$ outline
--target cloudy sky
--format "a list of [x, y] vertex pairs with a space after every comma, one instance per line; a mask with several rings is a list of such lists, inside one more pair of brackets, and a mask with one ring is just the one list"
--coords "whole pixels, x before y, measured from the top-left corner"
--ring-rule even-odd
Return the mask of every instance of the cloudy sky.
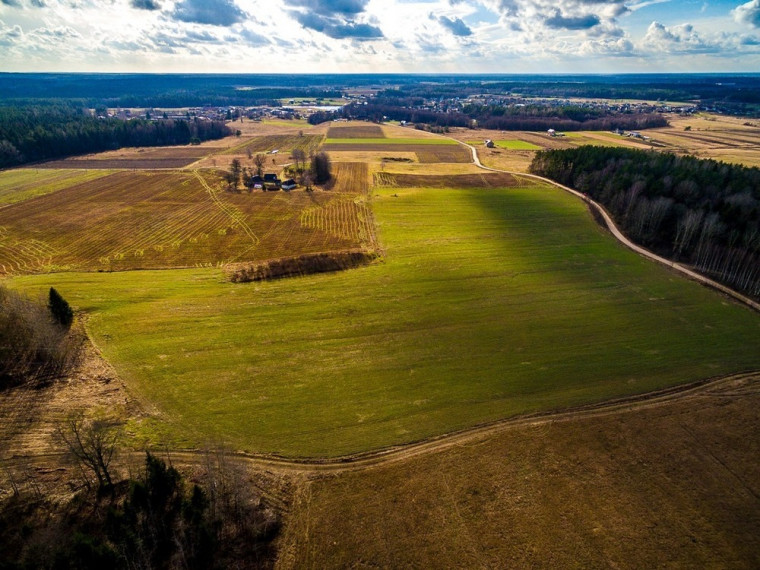
[[232, 72], [237, 73], [278, 72], [391, 72], [518, 73], [760, 71], [760, 0], [477, 0], [0, 0], [0, 71]]

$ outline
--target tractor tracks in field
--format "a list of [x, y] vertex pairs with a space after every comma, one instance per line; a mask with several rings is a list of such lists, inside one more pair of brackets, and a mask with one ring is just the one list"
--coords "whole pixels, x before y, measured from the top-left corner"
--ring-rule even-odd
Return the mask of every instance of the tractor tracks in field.
[[234, 206], [226, 203], [218, 197], [218, 192], [210, 186], [197, 169], [192, 171], [193, 174], [207, 192], [214, 205], [224, 213], [250, 237], [254, 245], [260, 243], [260, 238], [255, 234], [250, 226], [246, 223], [244, 214]]

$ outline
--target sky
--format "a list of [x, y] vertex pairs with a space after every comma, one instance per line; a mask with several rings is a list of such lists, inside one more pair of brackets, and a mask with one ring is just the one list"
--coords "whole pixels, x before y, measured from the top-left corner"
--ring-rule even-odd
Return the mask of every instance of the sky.
[[0, 0], [0, 71], [260, 73], [559, 73], [760, 72], [760, 0], [740, 1], [714, 0], [189, 0]]

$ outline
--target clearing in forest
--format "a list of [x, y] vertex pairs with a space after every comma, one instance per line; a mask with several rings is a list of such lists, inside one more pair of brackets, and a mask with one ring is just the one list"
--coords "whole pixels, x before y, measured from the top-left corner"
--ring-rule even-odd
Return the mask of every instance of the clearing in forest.
[[[306, 253], [342, 250], [361, 246], [354, 238], [360, 221], [350, 216], [362, 214], [358, 209], [346, 211], [341, 205], [341, 218], [327, 229], [301, 223], [303, 210], [331, 208], [333, 201], [342, 202], [344, 195], [321, 192], [230, 193], [223, 190], [224, 185], [218, 175], [183, 172], [160, 173], [118, 172], [0, 210], [0, 273], [88, 270], [120, 270], [218, 265], [234, 261], [252, 261]], [[339, 232], [340, 223], [354, 229]]]

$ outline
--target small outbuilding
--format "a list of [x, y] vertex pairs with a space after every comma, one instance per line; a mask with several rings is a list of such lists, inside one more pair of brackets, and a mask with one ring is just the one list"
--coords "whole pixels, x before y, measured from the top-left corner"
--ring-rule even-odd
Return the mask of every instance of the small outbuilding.
[[294, 189], [298, 186], [297, 185], [294, 179], [289, 179], [282, 182], [281, 188], [286, 191], [289, 191]]

